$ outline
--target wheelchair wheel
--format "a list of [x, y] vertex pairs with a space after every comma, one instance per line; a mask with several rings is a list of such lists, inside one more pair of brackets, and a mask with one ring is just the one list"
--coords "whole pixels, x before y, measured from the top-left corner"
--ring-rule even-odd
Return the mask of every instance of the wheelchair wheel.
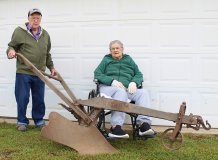
[[[88, 97], [88, 99], [94, 98], [96, 94], [94, 89], [90, 91]], [[89, 114], [92, 110], [92, 107], [91, 106], [87, 106], [87, 111]]]

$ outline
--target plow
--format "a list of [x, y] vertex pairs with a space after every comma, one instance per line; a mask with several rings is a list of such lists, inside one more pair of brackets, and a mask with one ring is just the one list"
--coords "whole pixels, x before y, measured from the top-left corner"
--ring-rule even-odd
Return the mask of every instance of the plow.
[[[102, 97], [95, 97], [90, 99], [84, 100], [78, 99], [70, 89], [64, 80], [58, 72], [57, 75], [53, 76], [39, 70], [27, 59], [20, 53], [17, 53], [17, 58], [23, 63], [37, 76], [52, 90], [65, 102], [59, 104], [68, 111], [78, 120], [74, 122], [64, 117], [56, 112], [51, 112], [49, 115], [49, 123], [42, 128], [41, 132], [42, 136], [51, 140], [67, 146], [75, 150], [81, 154], [89, 154], [93, 155], [98, 154], [112, 154], [118, 152], [118, 150], [112, 146], [106, 138], [102, 134], [96, 126], [100, 113], [105, 109], [110, 110], [143, 115], [147, 116], [166, 120], [171, 121], [175, 123], [175, 127], [167, 129], [163, 132], [160, 139], [164, 147], [170, 150], [174, 150], [180, 148], [183, 142], [183, 137], [181, 131], [184, 124], [187, 128], [191, 128], [195, 130], [199, 130], [201, 128], [208, 130], [212, 128], [208, 121], [204, 122], [203, 118], [198, 115], [194, 115], [191, 113], [188, 115], [185, 114], [186, 108], [186, 102], [181, 103], [178, 113], [174, 113], [161, 111], [148, 108], [144, 108], [131, 103], [123, 102], [115, 100]], [[51, 79], [61, 82], [60, 83], [66, 92], [62, 93], [51, 81]], [[86, 106], [94, 108], [90, 111], [87, 111]]]

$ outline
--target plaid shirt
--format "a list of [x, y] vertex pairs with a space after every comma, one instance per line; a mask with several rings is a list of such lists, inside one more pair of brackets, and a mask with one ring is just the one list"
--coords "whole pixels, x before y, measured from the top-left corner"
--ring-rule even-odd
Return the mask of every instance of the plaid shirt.
[[32, 29], [32, 26], [28, 23], [25, 25], [27, 26], [27, 30], [32, 34], [35, 40], [38, 40], [40, 37], [41, 31], [41, 27], [39, 27], [37, 32], [35, 35]]

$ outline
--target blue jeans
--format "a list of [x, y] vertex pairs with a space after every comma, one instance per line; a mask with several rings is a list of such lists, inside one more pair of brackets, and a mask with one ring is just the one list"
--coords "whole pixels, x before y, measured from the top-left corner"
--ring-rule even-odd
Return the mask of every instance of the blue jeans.
[[28, 125], [29, 123], [29, 121], [26, 116], [26, 112], [28, 103], [29, 103], [30, 91], [31, 89], [32, 99], [32, 119], [33, 119], [36, 126], [39, 126], [44, 124], [44, 122], [43, 118], [45, 114], [45, 108], [44, 97], [45, 85], [43, 81], [39, 78], [36, 76], [26, 74], [16, 73], [15, 91], [15, 95], [17, 104], [17, 122], [18, 126], [20, 124]]

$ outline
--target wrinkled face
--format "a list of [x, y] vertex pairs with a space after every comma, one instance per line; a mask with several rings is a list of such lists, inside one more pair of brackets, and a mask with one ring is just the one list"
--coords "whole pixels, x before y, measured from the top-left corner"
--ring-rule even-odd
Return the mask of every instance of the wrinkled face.
[[110, 51], [112, 55], [112, 56], [114, 59], [118, 59], [118, 60], [122, 58], [123, 54], [123, 49], [120, 44], [116, 43], [115, 43], [111, 45]]
[[28, 20], [30, 24], [31, 25], [33, 30], [37, 30], [39, 28], [41, 21], [42, 16], [38, 13], [34, 13], [28, 17]]

